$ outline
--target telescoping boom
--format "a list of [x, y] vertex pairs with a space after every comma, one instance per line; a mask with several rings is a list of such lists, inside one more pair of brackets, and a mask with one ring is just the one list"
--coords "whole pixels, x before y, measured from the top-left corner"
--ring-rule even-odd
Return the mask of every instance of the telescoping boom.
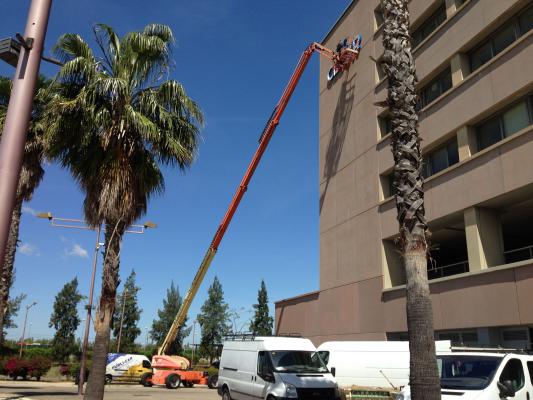
[[358, 58], [362, 45], [361, 35], [357, 35], [351, 42], [345, 39], [339, 43], [335, 51], [329, 49], [318, 43], [314, 42], [305, 49], [280, 99], [274, 109], [259, 139], [259, 145], [244, 175], [204, 257], [171, 327], [158, 351], [158, 355], [164, 354], [175, 339], [180, 328], [184, 322], [191, 304], [215, 255], [227, 229], [236, 211], [252, 177], [262, 157], [286, 107], [312, 55], [315, 51], [329, 59], [333, 64], [327, 75], [328, 81], [333, 80], [337, 74], [349, 68], [352, 63]]

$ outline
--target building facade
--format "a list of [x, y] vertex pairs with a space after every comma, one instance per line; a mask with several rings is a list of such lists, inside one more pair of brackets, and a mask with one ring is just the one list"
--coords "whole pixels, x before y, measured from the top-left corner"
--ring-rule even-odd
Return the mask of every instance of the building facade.
[[[428, 264], [436, 337], [467, 345], [496, 345], [531, 348], [533, 334], [533, 2], [521, 0], [411, 0], [409, 4], [414, 55], [419, 79], [420, 107], [420, 130], [424, 160], [426, 210], [431, 234], [431, 257]], [[322, 42], [332, 49], [342, 39], [361, 32], [364, 44], [357, 62], [333, 81], [327, 82], [328, 62], [321, 59], [319, 94], [320, 98], [320, 286], [319, 291], [276, 302], [276, 333], [302, 333], [317, 344], [327, 340], [394, 340], [406, 338], [405, 296], [405, 276], [394, 243], [398, 230], [392, 187], [393, 160], [390, 148], [390, 122], [387, 109], [376, 106], [387, 97], [387, 82], [381, 69], [383, 16], [377, 0], [354, 0]]]

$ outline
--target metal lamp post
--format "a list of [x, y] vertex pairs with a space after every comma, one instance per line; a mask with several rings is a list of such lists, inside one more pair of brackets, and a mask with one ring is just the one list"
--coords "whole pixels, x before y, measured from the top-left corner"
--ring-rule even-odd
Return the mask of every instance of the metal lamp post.
[[30, 308], [37, 304], [38, 303], [34, 301], [32, 304], [26, 306], [26, 309], [24, 322], [22, 336], [20, 342], [20, 349], [19, 358], [22, 358], [23, 349], [25, 337], [25, 333], [27, 320], [28, 312]]
[[[101, 226], [94, 228], [87, 226], [84, 220], [79, 219], [63, 218], [53, 216], [51, 212], [45, 213], [38, 213], [36, 217], [50, 220], [51, 225], [55, 227], [76, 229], [89, 230], [96, 230], [96, 242], [94, 251], [88, 303], [86, 306], [87, 314], [85, 321], [85, 327], [82, 348], [82, 353], [80, 365], [80, 371], [78, 389], [78, 394], [83, 396], [83, 387], [85, 380], [85, 372], [87, 357], [87, 353], [89, 337], [91, 317], [93, 307], [94, 285], [95, 280], [98, 254], [100, 247], [106, 245], [100, 242]], [[156, 224], [148, 221], [141, 225], [131, 225], [125, 233], [144, 234], [146, 229], [151, 228], [157, 228]]]
[[32, 104], [38, 76], [52, 0], [32, 0], [28, 15], [24, 36], [17, 34], [17, 38], [21, 47], [15, 76], [2, 136], [0, 143], [0, 260], [4, 260], [6, 247], [22, 162], [26, 138], [26, 134], [31, 116]]

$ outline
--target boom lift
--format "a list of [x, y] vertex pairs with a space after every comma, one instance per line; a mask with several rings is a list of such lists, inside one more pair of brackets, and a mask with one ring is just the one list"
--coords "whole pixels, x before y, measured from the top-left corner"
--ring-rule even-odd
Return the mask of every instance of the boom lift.
[[189, 361], [182, 357], [164, 355], [171, 343], [175, 340], [179, 330], [183, 324], [193, 300], [215, 255], [235, 212], [262, 157], [286, 107], [313, 53], [316, 52], [327, 58], [332, 62], [332, 66], [327, 75], [328, 82], [333, 80], [338, 73], [348, 69], [357, 58], [362, 47], [362, 35], [357, 35], [351, 42], [345, 39], [338, 44], [335, 51], [331, 50], [316, 42], [309, 45], [304, 51], [280, 99], [274, 109], [259, 139], [259, 145], [249, 165], [202, 261], [172, 325], [156, 355], [152, 358], [153, 376], [146, 376], [142, 383], [146, 385], [159, 384], [165, 384], [167, 388], [177, 388], [181, 382], [190, 387], [194, 384], [204, 384], [208, 383], [206, 375], [200, 371], [189, 371]]

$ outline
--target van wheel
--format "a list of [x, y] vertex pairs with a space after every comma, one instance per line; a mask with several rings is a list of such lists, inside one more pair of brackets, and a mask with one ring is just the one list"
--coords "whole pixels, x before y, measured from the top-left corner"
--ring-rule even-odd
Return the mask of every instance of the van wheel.
[[150, 387], [153, 385], [152, 380], [152, 378], [153, 374], [147, 372], [142, 375], [140, 381], [141, 385], [142, 385], [145, 387]]
[[208, 387], [211, 389], [216, 389], [218, 386], [218, 375], [210, 375], [208, 379]]
[[180, 386], [181, 380], [180, 376], [177, 374], [169, 374], [165, 380], [165, 385], [167, 389], [176, 389]]
[[223, 400], [232, 400], [228, 388], [224, 388], [223, 390], [222, 399]]
[[186, 381], [182, 382], [184, 387], [188, 388], [192, 388], [194, 385], [194, 383], [189, 381]]
[[112, 375], [107, 374], [105, 377], [105, 382], [106, 384], [110, 384], [112, 381]]

